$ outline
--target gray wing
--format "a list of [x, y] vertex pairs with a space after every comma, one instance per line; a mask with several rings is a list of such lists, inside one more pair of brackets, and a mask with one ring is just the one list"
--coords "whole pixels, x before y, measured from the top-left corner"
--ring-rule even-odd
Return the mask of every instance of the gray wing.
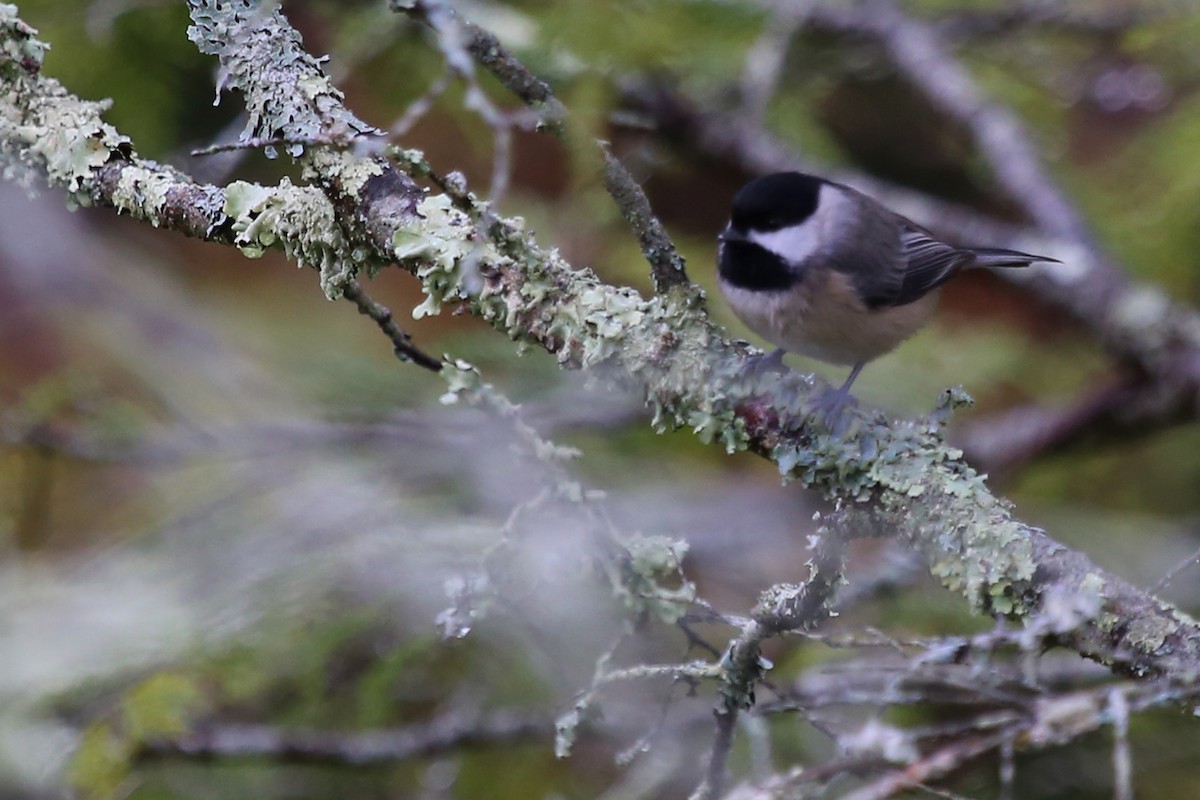
[[903, 226], [901, 239], [904, 256], [907, 263], [899, 291], [889, 304], [898, 306], [913, 302], [947, 281], [973, 260], [974, 255], [971, 251], [960, 249], [935, 239], [927, 230], [904, 218], [898, 217]]
[[843, 240], [830, 242], [824, 256], [829, 267], [848, 276], [867, 308], [875, 309], [896, 305], [896, 298], [902, 295], [907, 264], [901, 226], [896, 224], [896, 215], [878, 204], [870, 198], [848, 187], [833, 184], [842, 190], [839, 196], [842, 206], [837, 215], [845, 225], [839, 229]]
[[845, 241], [831, 243], [827, 257], [830, 267], [849, 276], [865, 305], [871, 310], [906, 305], [919, 299], [948, 280], [974, 259], [973, 253], [939, 241], [928, 230], [882, 206], [872, 199], [848, 187], [833, 184], [843, 191], [839, 195], [844, 205], [842, 219], [851, 221], [844, 229]]

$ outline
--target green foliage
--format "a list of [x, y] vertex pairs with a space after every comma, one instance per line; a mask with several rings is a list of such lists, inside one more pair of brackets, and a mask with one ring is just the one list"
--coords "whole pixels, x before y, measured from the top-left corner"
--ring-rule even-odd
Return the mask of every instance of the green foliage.
[[[193, 47], [181, 46], [180, 33], [187, 27], [187, 12], [183, 3], [132, 4], [111, 17], [106, 17], [94, 3], [64, 3], [59, 0], [25, 0], [19, 4], [24, 18], [40, 29], [42, 37], [54, 44], [47, 55], [47, 72], [55, 76], [82, 98], [113, 98], [113, 107], [107, 117], [113, 125], [129, 134], [141, 151], [160, 158], [178, 148], [181, 142], [201, 141], [212, 135], [236, 113], [236, 108], [213, 110], [211, 103], [197, 103], [193, 100], [204, 95], [212, 98], [211, 61]], [[89, 7], [93, 12], [89, 29]]]
[[128, 778], [132, 753], [129, 743], [115, 733], [108, 722], [99, 722], [91, 725], [85, 733], [73, 758], [69, 774], [69, 783], [88, 800], [108, 800], [119, 796], [119, 790]]
[[142, 745], [159, 738], [177, 736], [187, 731], [203, 706], [203, 695], [193, 679], [178, 673], [165, 672], [154, 674], [125, 692], [116, 711], [108, 718], [93, 722], [85, 732], [73, 757], [70, 768], [70, 782], [84, 797], [102, 800], [120, 797], [132, 780], [133, 761]]
[[127, 693], [122, 701], [121, 709], [128, 734], [134, 741], [147, 741], [158, 737], [177, 736], [187, 731], [197, 710], [201, 707], [203, 697], [199, 689], [192, 680], [180, 674], [160, 673], [147, 679]]
[[749, 8], [717, 2], [622, 0], [617, 2], [597, 3], [584, 0], [568, 0], [564, 2], [545, 3], [530, 9], [532, 15], [541, 22], [544, 30], [540, 45], [563, 55], [572, 54], [590, 68], [603, 73], [668, 70], [698, 84], [707, 85], [736, 71], [740, 66], [747, 47], [763, 28], [763, 15]]

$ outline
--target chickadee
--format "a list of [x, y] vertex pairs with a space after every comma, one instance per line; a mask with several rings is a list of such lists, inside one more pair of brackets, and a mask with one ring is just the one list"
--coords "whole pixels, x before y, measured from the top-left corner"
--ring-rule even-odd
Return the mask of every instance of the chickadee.
[[824, 361], [853, 367], [845, 384], [823, 402], [829, 420], [848, 397], [849, 389], [866, 363], [894, 349], [923, 326], [934, 309], [939, 287], [962, 269], [977, 267], [1023, 267], [1052, 258], [997, 248], [960, 248], [938, 240], [931, 232], [847, 186], [799, 172], [782, 172], [755, 179], [740, 189], [733, 199], [731, 220], [719, 237], [719, 286], [736, 315], [753, 331], [780, 348], [766, 358], [780, 366], [783, 353], [792, 350]]

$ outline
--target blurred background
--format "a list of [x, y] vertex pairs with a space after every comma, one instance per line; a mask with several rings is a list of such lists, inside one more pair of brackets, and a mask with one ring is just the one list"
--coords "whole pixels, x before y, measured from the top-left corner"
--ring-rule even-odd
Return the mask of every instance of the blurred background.
[[[0, 185], [0, 790], [0, 797], [592, 797], [687, 796], [712, 735], [712, 689], [657, 680], [614, 688], [565, 761], [553, 756], [553, 722], [589, 684], [601, 655], [620, 665], [713, 657], [673, 626], [630, 612], [596, 558], [592, 516], [538, 499], [555, 472], [511, 424], [468, 404], [443, 404], [444, 380], [393, 358], [388, 341], [348, 303], [328, 303], [315, 277], [273, 252], [258, 260], [94, 209], [69, 210], [60, 194]], [[733, 192], [762, 165], [780, 163], [863, 182], [915, 218], [943, 203], [1044, 248], [1070, 265], [1080, 245], [1042, 230], [1006, 188], [967, 122], [943, 111], [877, 40], [809, 7], [733, 0], [455, 3], [523, 58], [571, 110], [572, 144], [518, 129], [512, 138], [510, 187], [497, 202], [575, 265], [592, 267], [607, 281], [649, 291], [648, 267], [603, 186], [592, 138], [608, 139], [641, 183], [731, 335], [752, 339], [715, 294], [713, 252]], [[935, 32], [986, 97], [1020, 117], [1045, 171], [1086, 218], [1099, 248], [1137, 284], [1155, 285], [1186, 309], [1200, 301], [1200, 9], [1187, 2], [986, 2], [914, 0], [899, 7]], [[1138, 585], [1151, 588], [1200, 547], [1200, 432], [1191, 407], [1129, 431], [1085, 430], [1067, 446], [1008, 453], [986, 446], [992, 426], [1076, 406], [1129, 372], [1100, 336], [1044, 297], [988, 274], [968, 274], [948, 285], [936, 322], [892, 355], [872, 364], [855, 387], [861, 402], [903, 417], [929, 413], [943, 388], [960, 384], [977, 400], [949, 429], [1027, 520]], [[699, 595], [727, 614], [746, 614], [766, 587], [806, 576], [806, 536], [820, 499], [783, 486], [770, 463], [651, 430], [639, 402], [520, 348], [467, 314], [408, 319], [422, 298], [416, 280], [394, 269], [366, 285], [428, 352], [471, 360], [541, 436], [582, 451], [567, 467], [581, 485], [606, 492], [608, 523], [623, 532], [687, 541], [684, 571]], [[43, 71], [85, 99], [112, 98], [108, 118], [144, 156], [174, 164], [203, 182], [274, 181], [299, 172], [291, 161], [242, 152], [194, 158], [192, 149], [235, 140], [244, 122], [236, 94], [213, 106], [216, 63], [188, 43], [185, 4], [155, 0], [25, 0], [19, 12], [52, 46]], [[439, 171], [461, 170], [479, 192], [495, 179], [495, 134], [471, 111], [428, 30], [376, 2], [284, 2], [310, 53], [321, 54], [354, 113], [422, 151]], [[850, 552], [847, 592], [862, 594], [830, 628], [883, 630], [897, 639], [967, 635], [992, 628], [887, 542], [863, 542]], [[788, 713], [749, 718], [731, 762], [738, 777], [824, 761], [837, 751], [829, 730], [886, 714], [892, 725], [946, 724], [964, 711], [932, 704], [838, 709], [835, 720]], [[1016, 783], [1004, 790], [993, 755], [970, 763], [945, 784], [960, 797], [1111, 798], [1111, 734], [1100, 732], [1016, 760]], [[1138, 798], [1186, 798], [1200, 795], [1200, 727], [1172, 708], [1135, 717], [1131, 741]], [[881, 661], [815, 641], [791, 640], [773, 647], [776, 684]], [[1184, 568], [1160, 593], [1186, 610], [1200, 606], [1198, 571]], [[427, 748], [352, 738], [366, 731], [408, 731]], [[731, 629], [700, 624], [696, 636], [721, 651]], [[843, 371], [796, 357], [791, 365], [841, 383]], [[482, 733], [434, 747], [454, 723]], [[479, 78], [498, 107], [517, 108], [500, 86]], [[293, 731], [309, 732], [311, 749], [279, 745]], [[219, 739], [231, 751], [202, 756]]]

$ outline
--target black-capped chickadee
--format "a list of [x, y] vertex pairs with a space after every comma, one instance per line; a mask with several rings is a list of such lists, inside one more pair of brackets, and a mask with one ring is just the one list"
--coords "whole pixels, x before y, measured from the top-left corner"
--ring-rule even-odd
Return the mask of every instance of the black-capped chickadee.
[[846, 186], [799, 172], [782, 172], [755, 179], [740, 189], [733, 199], [731, 221], [719, 237], [719, 286], [734, 312], [750, 329], [779, 348], [767, 358], [779, 366], [784, 352], [791, 351], [853, 368], [844, 385], [824, 401], [827, 421], [837, 413], [864, 364], [896, 348], [924, 324], [935, 307], [938, 288], [962, 269], [977, 267], [1023, 267], [1052, 258], [997, 248], [962, 248], [940, 241], [926, 229]]

